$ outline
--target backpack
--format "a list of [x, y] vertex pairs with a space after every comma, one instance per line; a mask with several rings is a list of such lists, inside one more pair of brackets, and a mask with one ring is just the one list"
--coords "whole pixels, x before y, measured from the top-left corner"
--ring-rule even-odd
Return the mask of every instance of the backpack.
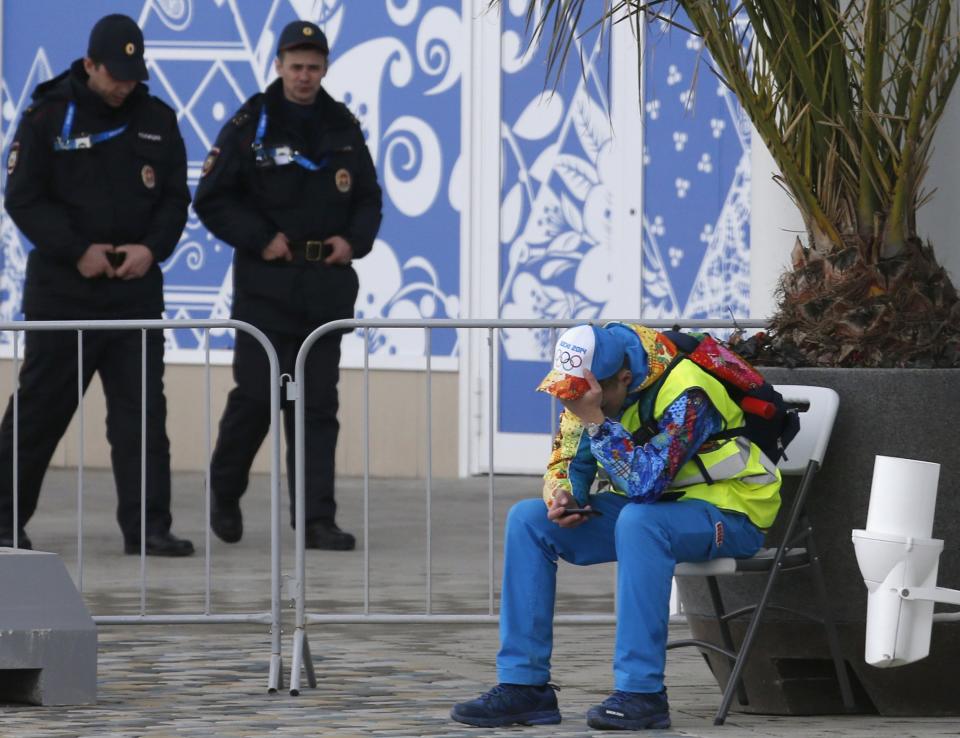
[[785, 450], [800, 429], [798, 409], [787, 402], [762, 375], [728, 345], [705, 333], [685, 333], [675, 330], [662, 332], [677, 347], [678, 353], [654, 386], [654, 396], [672, 369], [681, 361], [690, 360], [720, 382], [733, 400], [744, 411], [745, 425], [739, 428], [727, 429], [711, 436], [708, 440], [723, 440], [742, 435], [758, 446], [774, 464], [786, 457]]

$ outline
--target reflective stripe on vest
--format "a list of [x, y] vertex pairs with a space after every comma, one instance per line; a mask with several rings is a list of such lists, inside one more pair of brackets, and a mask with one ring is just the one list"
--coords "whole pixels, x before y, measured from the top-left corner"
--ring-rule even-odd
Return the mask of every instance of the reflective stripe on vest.
[[[714, 449], [698, 455], [713, 483], [706, 483], [699, 466], [692, 460], [682, 466], [671, 485], [671, 491], [683, 491], [685, 499], [702, 499], [721, 508], [746, 514], [758, 527], [767, 528], [772, 524], [780, 505], [780, 472], [758, 448], [743, 436], [738, 436], [721, 443]], [[671, 403], [684, 392], [694, 387], [702, 389], [722, 417], [727, 428], [737, 428], [744, 424], [743, 411], [731, 398], [720, 382], [690, 361], [684, 360], [675, 366], [659, 390], [653, 408], [654, 418], [659, 420]], [[631, 434], [641, 426], [637, 404], [628, 409], [620, 420], [624, 427]]]

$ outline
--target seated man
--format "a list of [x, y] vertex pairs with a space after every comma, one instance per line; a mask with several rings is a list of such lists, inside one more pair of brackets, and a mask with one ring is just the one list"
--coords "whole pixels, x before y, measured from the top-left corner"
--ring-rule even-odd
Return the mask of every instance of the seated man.
[[[588, 726], [597, 729], [669, 728], [669, 704], [663, 684], [672, 576], [676, 562], [709, 560], [718, 557], [750, 557], [762, 546], [764, 530], [772, 524], [780, 505], [778, 470], [743, 436], [722, 440], [710, 439], [718, 431], [743, 425], [743, 413], [717, 380], [688, 360], [665, 372], [677, 350], [667, 337], [643, 326], [613, 323], [600, 328], [583, 324], [564, 332], [557, 343], [554, 368], [537, 389], [556, 395], [565, 408], [545, 478], [543, 500], [523, 500], [512, 508], [507, 519], [500, 619], [501, 647], [497, 657], [499, 684], [477, 699], [455, 705], [450, 717], [468, 725], [555, 724], [561, 720], [553, 685], [549, 684], [557, 557], [578, 565], [617, 561], [617, 622], [613, 669], [615, 692], [587, 713]], [[589, 492], [597, 476], [601, 480], [595, 493]]]

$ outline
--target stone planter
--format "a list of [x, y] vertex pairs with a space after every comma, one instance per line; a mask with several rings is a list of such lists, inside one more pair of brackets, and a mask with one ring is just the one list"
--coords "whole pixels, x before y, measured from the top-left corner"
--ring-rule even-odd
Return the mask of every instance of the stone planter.
[[[958, 715], [960, 708], [954, 677], [960, 664], [960, 622], [934, 623], [930, 657], [909, 666], [893, 669], [876, 669], [863, 661], [866, 608], [866, 590], [855, 559], [850, 530], [865, 526], [875, 456], [879, 454], [941, 463], [941, 472], [933, 535], [946, 541], [939, 568], [938, 586], [960, 589], [960, 431], [955, 422], [960, 413], [960, 369], [900, 370], [866, 369], [772, 369], [763, 370], [771, 383], [818, 385], [834, 388], [840, 396], [840, 409], [827, 455], [808, 504], [845, 657], [860, 710], [889, 716]], [[776, 610], [768, 612], [744, 675], [750, 705], [733, 709], [772, 714], [823, 714], [843, 711], [822, 627]], [[719, 642], [705, 586], [700, 579], [679, 579], [680, 596], [694, 637]], [[782, 578], [775, 589], [773, 602], [800, 609], [815, 599], [809, 577], [802, 572]], [[760, 577], [722, 577], [719, 582], [728, 610], [759, 600]], [[711, 655], [710, 664], [722, 687], [729, 670], [725, 660]], [[747, 620], [732, 623], [735, 640], [743, 637]], [[784, 484], [784, 499], [790, 501], [795, 485], [792, 479]], [[782, 518], [767, 539], [778, 542]]]

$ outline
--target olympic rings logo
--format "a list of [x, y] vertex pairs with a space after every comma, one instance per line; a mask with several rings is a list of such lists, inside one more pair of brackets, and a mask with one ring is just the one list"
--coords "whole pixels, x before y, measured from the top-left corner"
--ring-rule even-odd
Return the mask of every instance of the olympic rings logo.
[[579, 354], [572, 354], [567, 351], [561, 351], [558, 355], [558, 360], [562, 369], [569, 371], [578, 368], [582, 365], [583, 359]]

